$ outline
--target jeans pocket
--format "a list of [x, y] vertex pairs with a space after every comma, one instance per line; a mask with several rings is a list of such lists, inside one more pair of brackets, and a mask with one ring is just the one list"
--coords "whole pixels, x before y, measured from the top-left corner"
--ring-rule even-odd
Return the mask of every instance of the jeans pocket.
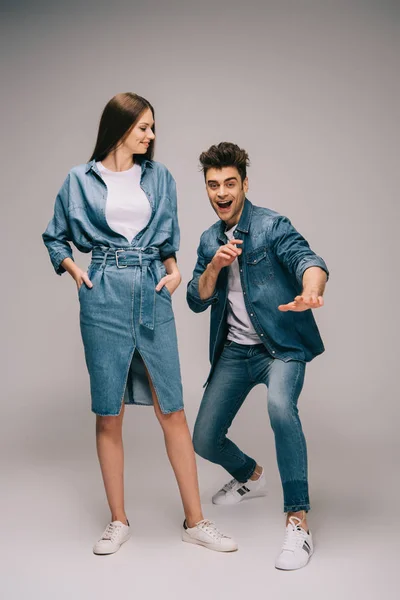
[[172, 296], [169, 290], [166, 286], [167, 285], [164, 285], [161, 290], [161, 292], [164, 291], [171, 300]]
[[[95, 266], [92, 262], [88, 267], [87, 271], [87, 275], [90, 281], [92, 281], [92, 278], [95, 272]], [[84, 281], [82, 283], [78, 291], [78, 297], [80, 297], [83, 287], [89, 289]]]

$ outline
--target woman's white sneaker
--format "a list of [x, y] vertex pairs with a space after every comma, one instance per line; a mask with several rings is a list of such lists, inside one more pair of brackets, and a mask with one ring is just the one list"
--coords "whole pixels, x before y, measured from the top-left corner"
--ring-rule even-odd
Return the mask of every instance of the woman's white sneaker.
[[129, 523], [126, 525], [119, 521], [113, 521], [108, 524], [101, 538], [96, 543], [93, 548], [93, 553], [101, 555], [111, 554], [118, 551], [122, 544], [130, 538], [131, 534]]
[[277, 557], [275, 565], [277, 569], [288, 570], [295, 570], [306, 566], [313, 552], [313, 545], [311, 532], [307, 532], [300, 526], [301, 520], [296, 517], [290, 517], [286, 530], [284, 542], [280, 555]]
[[267, 494], [265, 473], [263, 468], [259, 479], [253, 481], [250, 479], [245, 483], [241, 483], [235, 479], [233, 479], [217, 492], [212, 498], [212, 502], [217, 505], [230, 505], [239, 503], [244, 499], [268, 495]]
[[189, 528], [185, 520], [182, 530], [182, 540], [189, 543], [201, 545], [209, 549], [222, 552], [230, 552], [238, 550], [238, 545], [232, 538], [225, 535], [220, 532], [212, 521], [204, 519], [196, 524], [194, 527]]

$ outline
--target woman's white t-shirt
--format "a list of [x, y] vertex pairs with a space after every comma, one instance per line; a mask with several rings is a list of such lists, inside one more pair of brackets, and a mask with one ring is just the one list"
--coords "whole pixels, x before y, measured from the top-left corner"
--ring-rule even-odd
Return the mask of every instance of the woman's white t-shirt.
[[139, 231], [145, 228], [150, 219], [152, 210], [148, 198], [140, 186], [141, 172], [141, 166], [135, 163], [130, 169], [123, 171], [113, 171], [107, 168], [99, 161], [96, 164], [102, 177], [106, 184], [108, 190], [105, 214], [108, 225], [114, 231], [125, 237], [130, 244]]

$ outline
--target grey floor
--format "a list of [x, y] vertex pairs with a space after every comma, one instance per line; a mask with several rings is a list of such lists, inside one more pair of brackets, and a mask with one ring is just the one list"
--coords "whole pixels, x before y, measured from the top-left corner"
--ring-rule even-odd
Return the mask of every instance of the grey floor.
[[[211, 493], [227, 480], [222, 469], [199, 459], [199, 471], [205, 515], [215, 520], [220, 528], [236, 537], [240, 546], [238, 552], [225, 555], [180, 542], [181, 511], [178, 492], [151, 409], [133, 409], [141, 411], [134, 422], [130, 413], [125, 423], [126, 473], [126, 504], [134, 535], [115, 556], [99, 557], [92, 554], [91, 547], [107, 523], [108, 514], [94, 447], [88, 436], [93, 424], [91, 414], [71, 436], [61, 435], [50, 453], [45, 430], [41, 442], [26, 441], [26, 448], [31, 450], [22, 461], [2, 455], [3, 491], [1, 496], [2, 520], [1, 597], [8, 600], [30, 597], [48, 599], [131, 597], [150, 598], [227, 598], [242, 599], [246, 597], [331, 599], [336, 598], [397, 599], [398, 536], [399, 528], [394, 499], [398, 493], [395, 464], [390, 464], [390, 449], [382, 447], [351, 448], [338, 444], [337, 449], [324, 447], [322, 453], [311, 443], [312, 476], [310, 480], [313, 508], [309, 515], [316, 551], [309, 565], [303, 570], [287, 573], [274, 570], [274, 560], [284, 534], [280, 485], [272, 449], [272, 436], [261, 452], [269, 485], [269, 497], [250, 500], [233, 507], [215, 507], [210, 502]], [[150, 427], [149, 446], [145, 449], [140, 435]]]

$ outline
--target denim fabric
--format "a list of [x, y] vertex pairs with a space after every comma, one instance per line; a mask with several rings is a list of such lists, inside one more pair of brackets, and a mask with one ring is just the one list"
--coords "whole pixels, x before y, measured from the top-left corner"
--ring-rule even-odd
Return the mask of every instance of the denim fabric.
[[61, 262], [67, 257], [73, 258], [70, 241], [82, 252], [92, 251], [92, 259], [88, 271], [93, 287], [89, 288], [83, 283], [79, 290], [80, 323], [90, 381], [93, 412], [100, 415], [116, 415], [120, 413], [122, 403], [152, 405], [152, 398], [145, 366], [150, 374], [162, 412], [168, 413], [183, 409], [182, 388], [176, 332], [171, 297], [166, 287], [157, 293], [154, 288], [167, 271], [162, 261], [175, 254], [179, 247], [179, 231], [175, 182], [166, 168], [159, 163], [145, 160], [142, 164], [141, 186], [148, 198], [152, 209], [152, 215], [149, 224], [130, 241], [109, 228], [105, 215], [107, 188], [94, 162], [72, 168], [56, 199], [54, 215], [43, 235], [55, 272], [62, 275]]
[[142, 361], [146, 366], [154, 386], [161, 409], [164, 414], [183, 409], [182, 389], [175, 323], [171, 296], [165, 285], [160, 292], [155, 292], [155, 282], [165, 275], [165, 268], [160, 259], [154, 256], [154, 249], [143, 252], [136, 250], [128, 250], [118, 255], [118, 266], [113, 249], [103, 253], [96, 247], [89, 270], [89, 276], [93, 284], [92, 289], [83, 284], [79, 290], [80, 310], [80, 324], [87, 366], [89, 371], [93, 412], [100, 415], [119, 415], [123, 398], [126, 404], [152, 405], [152, 397], [146, 373]]
[[[243, 254], [238, 258], [246, 308], [255, 329], [264, 345], [271, 355], [284, 361], [296, 360], [308, 362], [325, 350], [311, 310], [297, 313], [278, 311], [278, 305], [290, 302], [302, 291], [302, 278], [306, 269], [312, 266], [319, 266], [329, 275], [325, 262], [311, 250], [308, 243], [296, 230], [287, 218], [271, 210], [255, 206], [246, 198], [243, 211], [235, 232], [235, 239], [243, 239]], [[229, 242], [224, 232], [225, 226], [224, 221], [218, 221], [201, 235], [197, 263], [187, 289], [187, 300], [190, 307], [194, 312], [201, 312], [211, 306], [211, 320], [209, 353], [211, 365], [210, 377], [222, 351], [227, 332], [227, 268], [221, 270], [213, 296], [206, 300], [200, 298], [198, 288], [199, 279], [220, 246]]]
[[227, 341], [205, 392], [195, 424], [193, 440], [195, 450], [200, 456], [225, 468], [232, 476], [242, 483], [248, 480], [254, 471], [257, 462], [237, 447], [226, 435], [233, 420], [251, 389], [256, 385], [262, 383], [268, 387], [268, 412], [272, 428], [274, 432], [277, 458], [284, 496], [284, 512], [310, 509], [307, 476], [307, 455], [306, 444], [298, 414], [297, 403], [303, 385], [306, 363], [299, 361], [286, 362], [272, 357], [263, 344], [249, 346]]
[[54, 215], [43, 235], [43, 240], [49, 252], [50, 258], [57, 273], [61, 275], [64, 271], [60, 263], [67, 257], [73, 258], [70, 241], [82, 252], [90, 252], [96, 246], [103, 246], [115, 248], [139, 247], [144, 248], [155, 246], [159, 249], [162, 260], [174, 255], [179, 247], [179, 229], [177, 217], [177, 205], [175, 181], [165, 166], [155, 161], [143, 160], [141, 167], [142, 172], [140, 185], [148, 198], [152, 209], [151, 219], [146, 227], [130, 240], [113, 231], [108, 225], [105, 214], [107, 187], [94, 161], [72, 168], [66, 178], [56, 198]]

